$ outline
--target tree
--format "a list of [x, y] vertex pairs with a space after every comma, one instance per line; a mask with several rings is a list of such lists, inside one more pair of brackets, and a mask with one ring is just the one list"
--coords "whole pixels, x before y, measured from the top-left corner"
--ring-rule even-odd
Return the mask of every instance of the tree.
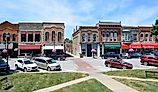
[[68, 38], [66, 38], [65, 41], [67, 43], [73, 43], [71, 42], [73, 41]]
[[157, 37], [158, 33], [158, 18], [155, 23], [155, 26], [154, 24], [151, 30], [151, 34], [153, 35], [156, 35]]

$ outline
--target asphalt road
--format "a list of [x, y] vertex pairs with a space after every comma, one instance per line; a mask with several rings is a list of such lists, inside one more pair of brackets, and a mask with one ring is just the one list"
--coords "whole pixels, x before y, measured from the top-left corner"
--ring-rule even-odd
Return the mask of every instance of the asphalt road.
[[[94, 59], [90, 57], [91, 58], [82, 58], [82, 60], [83, 60], [90, 65], [96, 69], [102, 71], [102, 72], [105, 71], [119, 70], [120, 69], [112, 68], [105, 67], [104, 63], [105, 59]], [[73, 57], [69, 57], [71, 58], [68, 58], [64, 61], [57, 61], [57, 63], [59, 63], [61, 65], [62, 71], [67, 71], [65, 72], [72, 71], [77, 71], [78, 67], [75, 63], [75, 61], [73, 61]], [[125, 61], [130, 63], [133, 64], [133, 69], [147, 69], [156, 68], [158, 67], [152, 66], [145, 66], [140, 64], [140, 59], [124, 59]], [[12, 70], [15, 70], [15, 62], [16, 58], [9, 59], [9, 62], [8, 62]], [[46, 70], [40, 69], [38, 70], [41, 72], [47, 72]]]

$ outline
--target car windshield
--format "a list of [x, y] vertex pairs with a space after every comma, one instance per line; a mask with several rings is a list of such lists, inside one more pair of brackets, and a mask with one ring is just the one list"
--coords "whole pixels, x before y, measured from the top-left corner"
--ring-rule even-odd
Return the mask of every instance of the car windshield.
[[26, 64], [32, 64], [34, 63], [29, 60], [27, 60], [23, 62]]
[[123, 64], [124, 62], [125, 64], [125, 61], [121, 59], [118, 61]]
[[52, 59], [50, 59], [46, 61], [50, 64], [55, 63], [56, 63], [56, 61]]
[[5, 64], [6, 62], [4, 60], [0, 60], [0, 64]]

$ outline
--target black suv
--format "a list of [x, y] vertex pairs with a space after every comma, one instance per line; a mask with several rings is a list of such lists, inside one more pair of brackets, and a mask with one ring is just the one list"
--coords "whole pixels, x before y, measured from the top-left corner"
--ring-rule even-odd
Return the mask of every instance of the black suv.
[[64, 61], [66, 59], [66, 55], [64, 54], [59, 54], [54, 53], [50, 54], [46, 55], [46, 56], [54, 59], [55, 60], [59, 60]]
[[120, 59], [121, 57], [121, 55], [119, 54], [115, 54], [115, 52], [108, 52], [103, 55], [100, 56], [104, 59], [111, 58], [115, 58]]
[[10, 67], [9, 66], [5, 61], [4, 59], [0, 59], [0, 72], [9, 72], [10, 71]]

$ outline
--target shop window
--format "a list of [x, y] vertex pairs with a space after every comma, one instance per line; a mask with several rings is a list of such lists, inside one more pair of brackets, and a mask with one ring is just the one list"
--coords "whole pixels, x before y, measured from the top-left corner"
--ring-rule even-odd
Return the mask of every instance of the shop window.
[[16, 35], [14, 33], [12, 36], [12, 41], [16, 41]]
[[45, 35], [45, 41], [49, 41], [49, 32], [46, 32]]
[[58, 32], [58, 41], [61, 41], [61, 32]]
[[21, 42], [26, 42], [26, 34], [21, 34]]
[[35, 42], [40, 42], [40, 34], [35, 34]]
[[33, 42], [33, 34], [28, 34], [28, 42]]
[[52, 41], [55, 41], [55, 31], [52, 31]]

